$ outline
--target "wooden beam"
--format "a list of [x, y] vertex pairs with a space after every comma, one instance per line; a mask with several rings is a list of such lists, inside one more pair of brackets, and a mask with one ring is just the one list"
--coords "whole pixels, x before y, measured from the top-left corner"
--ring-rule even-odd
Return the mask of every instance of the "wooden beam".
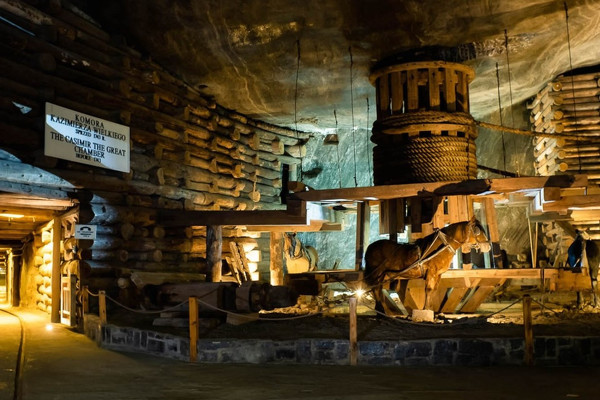
[[497, 222], [497, 216], [495, 207], [493, 199], [489, 198], [485, 198], [482, 203], [484, 210], [486, 223], [488, 227], [489, 240], [492, 242], [499, 242], [500, 239]]
[[357, 204], [356, 231], [356, 243], [355, 270], [357, 271], [361, 270], [364, 253], [369, 243], [370, 217], [370, 211], [369, 204], [365, 202]]
[[106, 298], [106, 294], [104, 290], [100, 290], [102, 291], [99, 291], [99, 317], [101, 326], [103, 326], [107, 324], [107, 319]]
[[52, 299], [51, 322], [54, 323], [60, 323], [61, 293], [61, 249], [62, 229], [61, 218], [58, 217], [53, 219], [52, 236], [52, 266], [51, 289]]
[[574, 210], [570, 212], [570, 216], [571, 220], [575, 221], [584, 220], [600, 220], [600, 210], [596, 210], [590, 209], [592, 210]]
[[380, 234], [389, 233], [389, 239], [393, 241], [397, 241], [398, 226], [397, 224], [398, 220], [397, 215], [397, 199], [391, 199], [389, 200], [385, 200], [380, 203]]
[[468, 287], [453, 287], [450, 292], [447, 299], [442, 308], [440, 312], [447, 313], [454, 313], [457, 307], [460, 303], [469, 289]]
[[[449, 278], [482, 278], [480, 279], [490, 278], [526, 279], [540, 279], [540, 269], [475, 269], [471, 270], [451, 269], [442, 274], [442, 279]], [[548, 279], [556, 276], [558, 270], [549, 269], [545, 271], [545, 278]]]
[[[572, 221], [573, 219], [569, 213], [566, 215], [562, 215], [556, 212], [546, 212], [544, 213], [536, 214], [528, 216], [531, 222], [537, 222], [558, 221]], [[600, 217], [600, 213], [595, 214]], [[600, 219], [600, 218], [596, 218], [596, 219]]]
[[459, 311], [467, 313], [474, 313], [481, 304], [493, 290], [495, 286], [479, 286], [466, 302]]
[[17, 194], [8, 193], [0, 194], [0, 207], [19, 207], [43, 209], [63, 210], [71, 207], [76, 204], [71, 200], [57, 199], [49, 199]]
[[270, 281], [271, 285], [275, 286], [279, 286], [284, 284], [283, 275], [283, 234], [280, 232], [270, 232]]
[[357, 305], [358, 299], [353, 296], [349, 298], [349, 339], [350, 347], [349, 351], [350, 365], [355, 367], [358, 363], [358, 358], [359, 350], [358, 352], [357, 329]]
[[197, 344], [199, 335], [198, 312], [198, 301], [196, 297], [192, 296], [189, 299], [189, 324], [190, 346], [189, 352], [190, 356], [190, 362], [197, 362]]
[[600, 209], [600, 195], [577, 195], [573, 196], [564, 197], [559, 200], [543, 203], [542, 206], [544, 211], [555, 211], [559, 212], [562, 211], [566, 211], [573, 207], [582, 208], [596, 209], [596, 210]]
[[531, 311], [532, 298], [527, 293], [523, 298], [523, 318], [524, 334], [525, 344], [524, 365], [532, 366], [534, 362], [534, 350], [533, 329], [533, 325]]
[[310, 220], [308, 225], [269, 225], [271, 226], [263, 225], [250, 225], [248, 231], [259, 232], [302, 232], [343, 231], [342, 223], [333, 223], [328, 221], [314, 220]]
[[395, 198], [403, 198], [416, 196], [421, 197], [426, 197], [448, 195], [480, 195], [538, 190], [547, 187], [553, 187], [566, 188], [587, 186], [587, 175], [558, 175], [556, 176], [546, 176], [471, 180], [393, 185], [386, 185], [370, 187], [348, 188], [320, 190], [315, 190], [293, 194], [294, 197], [304, 201], [357, 201], [380, 200]]
[[208, 270], [210, 271], [211, 281], [214, 282], [220, 282], [222, 274], [222, 226], [215, 226], [211, 225], [207, 226], [206, 241], [206, 258]]
[[163, 210], [158, 212], [157, 223], [165, 227], [190, 226], [205, 226], [214, 225], [229, 226], [244, 225], [248, 226], [285, 225], [308, 225], [308, 221], [306, 215], [299, 215], [277, 210], [241, 211], [180, 211]]
[[[46, 210], [36, 209], [21, 207], [10, 207], [6, 208], [0, 208], [0, 212], [8, 212], [16, 214], [21, 214], [25, 216], [22, 220], [27, 219], [31, 220], [34, 219], [38, 222], [46, 222], [52, 220], [56, 216], [60, 214], [60, 210]], [[15, 218], [13, 221], [17, 221]]]

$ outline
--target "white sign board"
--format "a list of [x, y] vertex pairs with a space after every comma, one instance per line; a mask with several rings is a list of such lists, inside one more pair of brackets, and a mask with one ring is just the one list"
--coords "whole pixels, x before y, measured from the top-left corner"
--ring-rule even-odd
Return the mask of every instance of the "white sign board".
[[91, 240], [96, 239], [96, 225], [90, 225], [76, 224], [75, 227], [75, 233], [74, 237], [77, 239], [89, 239]]
[[130, 172], [130, 127], [114, 123], [46, 102], [45, 131], [45, 155], [95, 166], [125, 172]]

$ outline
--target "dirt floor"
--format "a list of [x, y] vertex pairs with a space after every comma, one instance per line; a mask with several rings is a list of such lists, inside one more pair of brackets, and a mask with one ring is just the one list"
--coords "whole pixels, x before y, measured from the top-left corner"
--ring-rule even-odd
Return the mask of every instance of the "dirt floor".
[[[358, 328], [358, 340], [409, 340], [433, 338], [484, 337], [523, 337], [522, 303], [517, 295], [497, 301], [483, 303], [476, 314], [464, 315], [437, 314], [435, 323], [413, 322], [407, 317], [392, 318], [379, 316], [373, 312], [371, 299], [364, 299], [359, 303]], [[201, 338], [271, 339], [280, 340], [306, 338], [347, 338], [349, 323], [346, 304], [341, 303], [324, 306], [312, 303], [253, 315], [235, 316], [215, 315], [202, 318], [200, 322]], [[540, 307], [541, 295], [533, 294], [532, 312], [535, 336], [598, 336], [600, 332], [600, 309], [595, 309], [588, 304], [581, 310], [576, 308], [574, 293], [546, 295], [544, 299], [544, 308]], [[188, 335], [187, 327], [152, 326], [155, 316], [134, 315], [124, 310], [113, 310], [109, 315], [109, 323], [124, 326], [131, 326], [184, 336]], [[185, 312], [174, 322], [185, 323]], [[246, 322], [254, 317], [259, 319]]]

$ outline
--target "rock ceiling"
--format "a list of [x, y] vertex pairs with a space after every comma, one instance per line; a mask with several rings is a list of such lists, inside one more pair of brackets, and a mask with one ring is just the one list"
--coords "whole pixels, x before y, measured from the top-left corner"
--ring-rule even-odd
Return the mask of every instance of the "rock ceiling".
[[513, 101], [516, 105], [535, 93], [554, 76], [570, 70], [568, 43], [572, 49], [572, 68], [596, 65], [600, 54], [600, 0], [568, 0], [570, 41], [568, 41], [564, 2], [560, 1], [534, 0], [452, 0], [446, 1], [398, 0], [250, 0], [113, 0], [94, 2], [81, 0], [84, 9], [110, 31], [125, 36], [130, 43], [166, 68], [213, 97], [222, 105], [275, 124], [293, 126], [296, 119], [301, 129], [319, 131], [335, 127], [334, 109], [341, 126], [351, 127], [353, 113], [356, 126], [363, 126], [367, 116], [367, 97], [371, 105], [371, 122], [374, 117], [373, 105], [375, 92], [368, 79], [370, 70], [381, 60], [402, 52], [428, 46], [442, 46], [456, 49], [461, 58], [477, 72], [475, 80], [471, 85], [472, 112], [478, 119], [498, 109], [496, 67], [498, 63], [503, 105], [511, 104], [505, 42], [505, 29], [508, 37], [508, 50]]

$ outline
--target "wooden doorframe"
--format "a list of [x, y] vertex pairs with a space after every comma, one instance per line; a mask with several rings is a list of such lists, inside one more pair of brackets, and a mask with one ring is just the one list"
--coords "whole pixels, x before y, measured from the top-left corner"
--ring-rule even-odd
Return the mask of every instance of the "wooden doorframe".
[[[52, 235], [53, 250], [52, 255], [52, 294], [51, 298], [52, 302], [51, 323], [60, 323], [62, 311], [62, 278], [63, 260], [61, 248], [61, 242], [67, 235], [71, 236], [75, 229], [66, 230], [68, 224], [73, 225], [79, 218], [79, 205], [75, 206], [59, 216], [53, 218]], [[75, 315], [75, 303], [72, 303], [69, 312]], [[80, 279], [79, 275], [77, 278]]]

